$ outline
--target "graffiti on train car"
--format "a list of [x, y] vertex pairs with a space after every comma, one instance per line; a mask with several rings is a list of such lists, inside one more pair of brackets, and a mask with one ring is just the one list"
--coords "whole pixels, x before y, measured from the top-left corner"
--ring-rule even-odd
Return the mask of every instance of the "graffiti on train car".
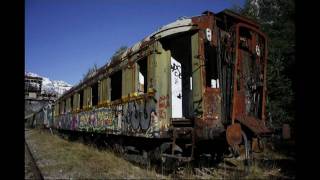
[[105, 127], [112, 123], [111, 119], [108, 118], [108, 108], [101, 108], [97, 110], [96, 109], [97, 119], [97, 126], [101, 127]]
[[78, 114], [73, 114], [72, 116], [72, 120], [71, 124], [72, 122], [71, 126], [71, 130], [76, 130], [78, 128], [79, 124], [79, 118]]
[[83, 112], [79, 113], [79, 129], [82, 130], [86, 129], [86, 127], [88, 127], [89, 118], [90, 114], [87, 112]]
[[[144, 102], [146, 101], [132, 101], [127, 103], [94, 109], [77, 113], [73, 113], [63, 114], [59, 116], [58, 124], [58, 128], [62, 129], [71, 130], [75, 130], [95, 132], [107, 132], [108, 130], [115, 131], [122, 131], [122, 134], [136, 134], [137, 136], [148, 137], [158, 137], [160, 129], [160, 120], [155, 110], [155, 102], [151, 103], [151, 100]], [[169, 100], [168, 95], [160, 98], [159, 106], [163, 109], [162, 114], [166, 119], [166, 109], [169, 105]]]
[[169, 95], [165, 95], [167, 96], [160, 96], [159, 99], [159, 116], [161, 119], [165, 119], [167, 118], [166, 109], [170, 106], [169, 101]]

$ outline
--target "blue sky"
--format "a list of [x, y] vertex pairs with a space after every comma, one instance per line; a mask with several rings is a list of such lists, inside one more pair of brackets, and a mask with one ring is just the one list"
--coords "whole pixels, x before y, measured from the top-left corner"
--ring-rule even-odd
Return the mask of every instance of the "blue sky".
[[25, 0], [25, 70], [47, 77], [53, 80], [63, 80], [73, 85], [79, 82], [83, 75], [93, 64], [97, 64], [99, 67], [105, 64], [115, 51], [122, 45], [131, 46], [159, 28], [183, 16], [189, 17], [201, 14], [204, 10], [209, 10], [216, 13], [226, 8], [230, 8], [235, 5], [243, 5], [245, 0]]

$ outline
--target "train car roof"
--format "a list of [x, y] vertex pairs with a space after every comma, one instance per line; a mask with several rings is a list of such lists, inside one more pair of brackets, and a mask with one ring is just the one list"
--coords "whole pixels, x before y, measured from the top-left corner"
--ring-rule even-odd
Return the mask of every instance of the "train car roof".
[[241, 22], [245, 22], [256, 27], [260, 27], [255, 22], [251, 20], [233, 12], [229, 10], [225, 10], [217, 14], [211, 13], [213, 12], [207, 11], [203, 12], [202, 15], [195, 16], [191, 17], [184, 17], [180, 18], [173, 22], [165, 25], [159, 28], [159, 29], [147, 36], [143, 39], [124, 51], [119, 57], [113, 60], [101, 67], [89, 78], [85, 80], [74, 86], [59, 97], [58, 100], [67, 96], [73, 92], [81, 88], [82, 86], [91, 81], [98, 76], [103, 73], [108, 69], [114, 67], [122, 62], [122, 61], [135, 54], [146, 47], [150, 45], [155, 41], [159, 39], [179, 33], [186, 32], [198, 28], [197, 25], [192, 22], [192, 18], [210, 14], [219, 17], [226, 15], [229, 17], [236, 19]]
[[225, 18], [223, 17], [227, 17], [231, 22], [235, 23], [242, 22], [250, 25], [258, 29], [260, 28], [260, 25], [253, 19], [251, 19], [239, 14], [227, 9], [224, 9], [226, 10], [220, 12], [215, 15], [217, 17], [221, 19], [222, 20]]

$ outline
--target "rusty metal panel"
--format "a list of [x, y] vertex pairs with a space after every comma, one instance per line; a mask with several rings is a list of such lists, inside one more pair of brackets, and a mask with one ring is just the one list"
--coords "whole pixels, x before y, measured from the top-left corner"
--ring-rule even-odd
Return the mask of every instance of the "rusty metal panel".
[[242, 141], [241, 127], [239, 123], [235, 123], [229, 126], [228, 127], [226, 131], [226, 133], [227, 141], [230, 146], [239, 145]]
[[196, 129], [196, 133], [198, 138], [211, 139], [217, 136], [225, 130], [221, 120], [221, 92], [219, 88], [206, 88], [205, 92], [203, 95], [203, 117], [201, 118], [197, 118], [195, 121]]
[[[266, 84], [265, 69], [266, 59], [264, 54], [262, 59], [259, 58], [260, 55], [252, 56], [252, 54], [255, 54], [257, 42], [256, 42], [258, 37], [265, 39], [265, 36], [258, 30], [245, 24], [240, 23], [235, 26], [236, 36], [236, 60], [234, 72], [234, 90], [233, 105], [232, 120], [234, 123], [236, 119], [237, 120], [250, 129], [256, 134], [270, 133], [270, 131], [265, 125], [264, 117], [265, 107], [265, 96]], [[252, 96], [251, 92], [259, 92], [248, 89], [251, 87], [256, 87], [257, 83], [260, 87], [261, 76], [263, 79], [263, 83], [262, 87], [263, 89], [262, 94], [258, 93], [259, 99], [262, 95], [262, 102], [261, 106], [254, 101], [250, 99]], [[250, 32], [251, 36], [247, 37], [240, 37], [240, 26], [244, 30]], [[258, 82], [254, 84], [256, 86], [249, 86], [253, 82]], [[262, 111], [260, 116], [258, 110]], [[262, 51], [266, 51], [264, 47]], [[262, 43], [266, 43], [264, 40]]]
[[218, 126], [219, 123], [221, 123], [221, 94], [220, 89], [216, 88], [206, 88], [206, 92], [204, 94], [204, 110], [203, 117], [207, 124], [209, 128], [210, 127]]
[[248, 116], [242, 116], [241, 118], [237, 119], [237, 120], [246, 126], [256, 134], [267, 134], [271, 132], [266, 126], [264, 121], [254, 118], [256, 117]]

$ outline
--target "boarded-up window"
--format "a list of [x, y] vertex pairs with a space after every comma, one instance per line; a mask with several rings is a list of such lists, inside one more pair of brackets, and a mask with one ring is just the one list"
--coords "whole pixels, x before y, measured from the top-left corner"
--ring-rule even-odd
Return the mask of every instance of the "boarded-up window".
[[73, 96], [73, 101], [72, 106], [73, 104], [72, 108], [73, 106], [73, 110], [78, 110], [79, 108], [79, 94], [77, 93], [76, 92]]
[[67, 98], [66, 103], [66, 113], [69, 113], [71, 110], [71, 98]]
[[136, 91], [135, 88], [135, 72], [135, 68], [138, 66], [133, 65], [129, 65], [123, 69], [122, 70], [122, 96], [126, 97], [127, 96]]
[[103, 79], [102, 79], [99, 84], [99, 101], [100, 105], [102, 103], [106, 103], [108, 99], [107, 96], [108, 98], [107, 85], [107, 78]]
[[86, 87], [84, 90], [84, 108], [87, 108], [92, 106], [92, 88], [90, 87]]

